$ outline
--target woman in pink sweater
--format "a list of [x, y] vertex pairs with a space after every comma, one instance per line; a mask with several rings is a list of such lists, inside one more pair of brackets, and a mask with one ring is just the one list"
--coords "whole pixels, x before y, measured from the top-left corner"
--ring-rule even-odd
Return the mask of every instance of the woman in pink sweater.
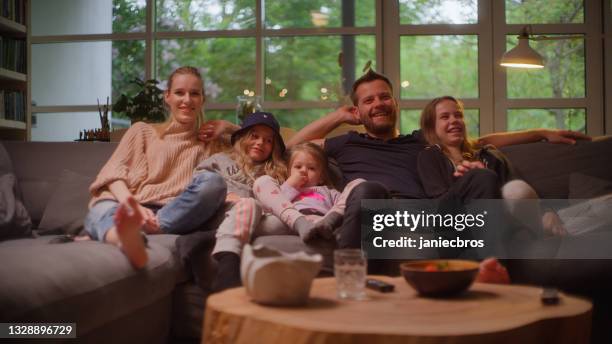
[[173, 234], [185, 234], [195, 230], [209, 219], [223, 203], [226, 195], [226, 185], [222, 177], [212, 172], [192, 174], [198, 162], [206, 158], [205, 144], [198, 140], [198, 130], [203, 119], [203, 107], [205, 100], [202, 78], [198, 70], [192, 67], [180, 67], [170, 75], [164, 97], [170, 114], [164, 124], [155, 125], [138, 122], [129, 128], [111, 157], [90, 187], [92, 195], [89, 212], [85, 220], [85, 228], [91, 237], [120, 247], [134, 267], [143, 268], [148, 259], [143, 238], [140, 234], [141, 230], [148, 234], [168, 233]]

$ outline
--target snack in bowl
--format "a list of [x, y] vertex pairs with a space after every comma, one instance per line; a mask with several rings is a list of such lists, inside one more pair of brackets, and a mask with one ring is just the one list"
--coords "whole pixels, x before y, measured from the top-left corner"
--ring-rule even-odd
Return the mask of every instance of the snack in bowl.
[[422, 260], [402, 263], [400, 267], [402, 274], [408, 283], [421, 295], [435, 297], [456, 295], [467, 290], [473, 282], [478, 274], [479, 268], [479, 263], [475, 261], [461, 260]]

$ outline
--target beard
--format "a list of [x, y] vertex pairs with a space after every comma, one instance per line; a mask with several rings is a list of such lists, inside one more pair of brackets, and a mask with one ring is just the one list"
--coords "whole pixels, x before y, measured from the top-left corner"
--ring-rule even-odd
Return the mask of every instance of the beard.
[[387, 120], [382, 123], [375, 123], [375, 119], [371, 118], [369, 114], [361, 114], [361, 121], [364, 126], [368, 132], [378, 136], [384, 136], [396, 133], [395, 132], [397, 115], [395, 109], [388, 107], [383, 108], [385, 109], [378, 109], [374, 112], [383, 112], [387, 115], [385, 117]]

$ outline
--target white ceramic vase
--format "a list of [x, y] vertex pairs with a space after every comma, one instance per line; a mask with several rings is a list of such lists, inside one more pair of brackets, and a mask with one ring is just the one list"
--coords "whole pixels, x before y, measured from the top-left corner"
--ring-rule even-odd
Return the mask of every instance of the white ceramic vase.
[[284, 253], [259, 245], [255, 246], [245, 245], [242, 253], [241, 274], [242, 282], [252, 300], [261, 304], [277, 306], [292, 306], [303, 305], [307, 302], [313, 278], [319, 273], [322, 263], [322, 256], [318, 254], [310, 255], [304, 252], [290, 253]]

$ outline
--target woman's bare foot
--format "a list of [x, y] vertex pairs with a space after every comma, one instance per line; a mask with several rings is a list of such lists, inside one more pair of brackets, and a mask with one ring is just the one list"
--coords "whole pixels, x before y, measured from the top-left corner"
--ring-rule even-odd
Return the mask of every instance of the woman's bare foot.
[[140, 231], [143, 225], [143, 215], [138, 211], [139, 207], [138, 203], [133, 197], [129, 197], [127, 203], [121, 203], [114, 217], [115, 227], [119, 242], [119, 246], [130, 262], [135, 268], [140, 269], [144, 267], [148, 260], [148, 256], [145, 247], [144, 241]]
[[510, 278], [508, 273], [505, 267], [499, 263], [499, 261], [495, 258], [488, 258], [480, 263], [480, 269], [476, 281], [483, 283], [506, 284], [510, 284]]

